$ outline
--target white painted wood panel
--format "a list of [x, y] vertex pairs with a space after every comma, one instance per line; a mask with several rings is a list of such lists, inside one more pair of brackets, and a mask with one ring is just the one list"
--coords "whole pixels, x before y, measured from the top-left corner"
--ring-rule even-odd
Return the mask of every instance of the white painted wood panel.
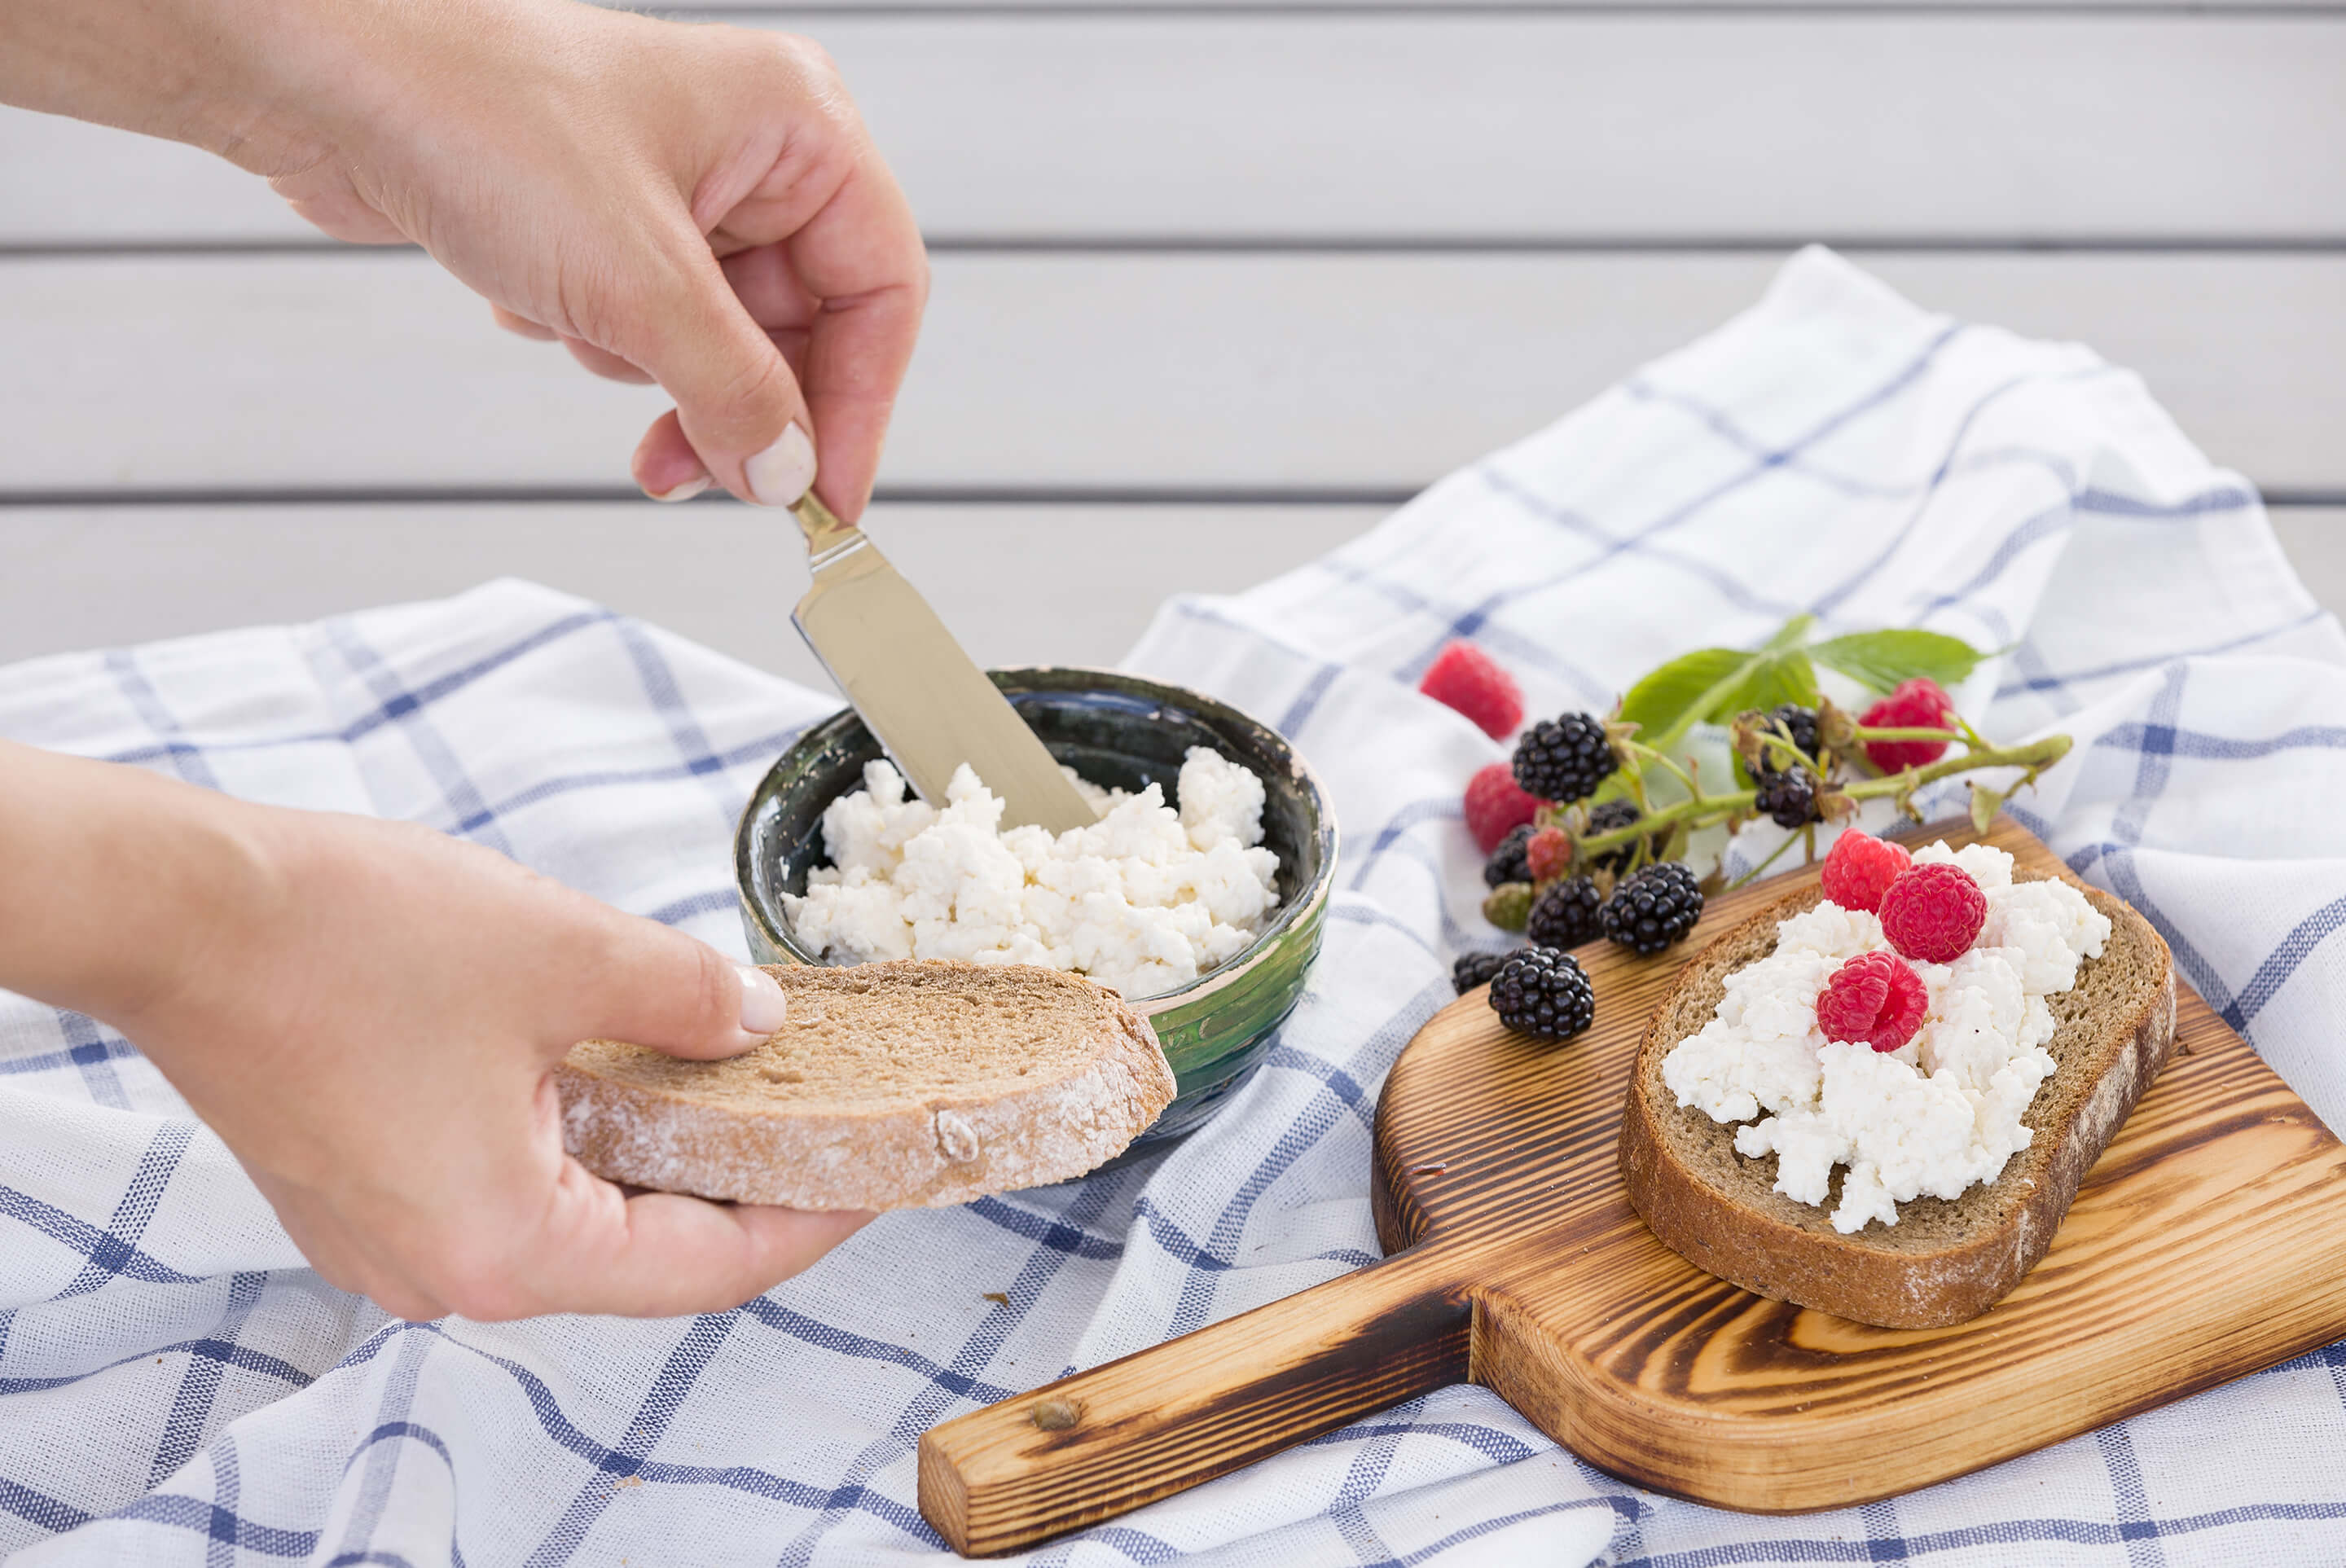
[[[1648, 14], [824, 15], [801, 21], [836, 56], [932, 235], [968, 237], [1526, 237], [1541, 239], [2339, 239], [2346, 227], [2346, 15], [1656, 12]], [[300, 236], [307, 232], [258, 182], [189, 152], [40, 116], [0, 116], [0, 241]]]
[[2277, 534], [2293, 565], [2317, 601], [2334, 614], [2346, 617], [2346, 508], [2303, 507], [2275, 510], [2270, 515]]
[[[746, 507], [618, 505], [0, 508], [0, 664], [66, 649], [120, 645], [246, 625], [304, 620], [389, 602], [445, 595], [501, 575], [525, 575], [616, 606], [820, 690], [828, 683], [786, 617], [806, 578], [791, 540]], [[895, 506], [874, 508], [872, 532], [982, 662], [1111, 664], [1122, 657], [1163, 598], [1176, 592], [1234, 592], [1320, 555], [1379, 519], [1373, 507]], [[2320, 603], [2346, 614], [2346, 509], [2297, 508], [2272, 514], [2284, 546]], [[771, 579], [760, 584], [740, 563], [771, 552]]]
[[2100, 11], [2185, 13], [2235, 10], [2322, 13], [2338, 9], [2336, 0], [816, 0], [805, 5], [777, 4], [775, 0], [699, 0], [692, 5], [633, 7], [655, 15], [688, 19], [766, 17], [801, 28], [827, 16], [941, 12], [987, 14], [1046, 12], [1174, 14], [1319, 11], [1438, 15], [1493, 12], [1557, 13], [1654, 13], [1734, 11], [1766, 14], [1904, 10], [2008, 13]]
[[[821, 690], [831, 685], [787, 618], [808, 579], [798, 535], [750, 508], [703, 504], [679, 509], [640, 503], [590, 505], [0, 509], [0, 663], [66, 649], [114, 646], [247, 625], [305, 620], [385, 603], [447, 595], [502, 575], [527, 576], [609, 605]], [[870, 517], [872, 533], [983, 664], [1114, 664], [1127, 651], [1163, 599], [1177, 592], [1235, 592], [1330, 550], [1382, 515], [1375, 507], [882, 507]], [[744, 565], [771, 558], [762, 575]]]
[[[1772, 255], [948, 257], [939, 258], [933, 303], [892, 440], [884, 482], [898, 485], [1414, 487], [1563, 413], [1644, 361], [1708, 330], [1757, 297], [1780, 260]], [[597, 382], [556, 350], [495, 331], [479, 302], [420, 255], [15, 260], [0, 264], [0, 490], [623, 484], [634, 441], [664, 403], [654, 391]], [[2135, 369], [2209, 453], [2272, 489], [2341, 491], [2346, 480], [2346, 256], [1874, 255], [1863, 261], [1923, 303], [2034, 335], [2079, 339]]]

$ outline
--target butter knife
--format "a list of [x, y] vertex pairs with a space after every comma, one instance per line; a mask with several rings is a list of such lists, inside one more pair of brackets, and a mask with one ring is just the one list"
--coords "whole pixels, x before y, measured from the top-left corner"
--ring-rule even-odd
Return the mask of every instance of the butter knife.
[[814, 585], [793, 610], [792, 622], [917, 794], [941, 807], [955, 768], [965, 762], [1005, 805], [1003, 827], [1035, 824], [1056, 834], [1096, 821], [1097, 813], [1066, 777], [1036, 735], [960, 646], [930, 606], [859, 528], [840, 521], [811, 490], [792, 509], [807, 539]]

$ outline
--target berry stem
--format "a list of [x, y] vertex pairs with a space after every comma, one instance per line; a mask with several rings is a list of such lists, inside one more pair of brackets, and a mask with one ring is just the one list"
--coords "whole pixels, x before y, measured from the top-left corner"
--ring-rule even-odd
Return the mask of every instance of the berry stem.
[[[1915, 789], [1939, 779], [1975, 769], [2005, 767], [2024, 768], [2029, 779], [2062, 759], [2073, 745], [2068, 735], [2055, 735], [2014, 747], [1976, 746], [1928, 765], [1841, 786], [1838, 792], [1852, 800], [1892, 797], [1903, 805]], [[1630, 826], [1580, 839], [1576, 849], [1582, 860], [1681, 822], [1691, 831], [1749, 813], [1758, 795], [1755, 788], [1711, 795], [1703, 793], [1692, 774], [1653, 748], [1634, 739], [1618, 742], [1623, 749], [1656, 761], [1679, 779], [1688, 788], [1689, 799], [1647, 815]], [[1873, 734], [1894, 738], [1960, 738], [1943, 732], [1882, 730]]]
[[1853, 727], [1852, 733], [1858, 742], [1884, 741], [1923, 741], [1962, 742], [1975, 748], [1984, 746], [1985, 742], [1970, 738], [1957, 731], [1939, 728], [1873, 728], [1861, 725]]

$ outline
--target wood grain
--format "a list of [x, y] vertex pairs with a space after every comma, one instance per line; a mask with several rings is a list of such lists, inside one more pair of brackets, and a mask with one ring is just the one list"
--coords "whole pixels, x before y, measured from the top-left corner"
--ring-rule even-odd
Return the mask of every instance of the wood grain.
[[[1477, 993], [1438, 1013], [1402, 1053], [1381, 1094], [1372, 1198], [1388, 1259], [1366, 1270], [933, 1430], [921, 1440], [922, 1507], [960, 1551], [1005, 1552], [1169, 1493], [1458, 1375], [1490, 1387], [1582, 1458], [1643, 1484], [1732, 1508], [1777, 1512], [1853, 1505], [1951, 1478], [2288, 1359], [2346, 1333], [2346, 1256], [2333, 1243], [2346, 1211], [2346, 1148], [2201, 1001], [2183, 993], [2178, 1054], [2096, 1165], [2044, 1261], [1994, 1309], [1953, 1329], [1886, 1331], [1762, 1298], [1704, 1274], [1655, 1240], [1629, 1206], [1615, 1164], [1615, 1133], [1640, 1033], [1687, 956], [1800, 880], [1789, 877], [1714, 901], [1688, 948], [1642, 962], [1602, 944], [1582, 952], [1599, 994], [1599, 1023], [1578, 1041], [1554, 1046], [1502, 1030]], [[1991, 840], [2044, 868], [2050, 854], [2006, 820]], [[1045, 1400], [1080, 1414], [1046, 1438], [1031, 1413]]]

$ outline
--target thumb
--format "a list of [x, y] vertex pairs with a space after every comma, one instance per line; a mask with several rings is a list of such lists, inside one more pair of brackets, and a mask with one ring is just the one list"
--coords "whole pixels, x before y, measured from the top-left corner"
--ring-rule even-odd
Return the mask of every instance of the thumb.
[[718, 1059], [736, 1055], [762, 1043], [785, 1023], [787, 1000], [780, 984], [760, 968], [739, 964], [703, 942], [654, 921], [614, 912], [606, 939], [597, 943], [572, 1026], [578, 1035], [614, 1039], [690, 1059]]
[[654, 284], [618, 320], [613, 341], [597, 344], [647, 372], [676, 400], [681, 431], [709, 473], [743, 500], [776, 508], [793, 505], [815, 482], [816, 458], [811, 419], [796, 377], [777, 345], [743, 306], [706, 240], [694, 232], [658, 256]]

